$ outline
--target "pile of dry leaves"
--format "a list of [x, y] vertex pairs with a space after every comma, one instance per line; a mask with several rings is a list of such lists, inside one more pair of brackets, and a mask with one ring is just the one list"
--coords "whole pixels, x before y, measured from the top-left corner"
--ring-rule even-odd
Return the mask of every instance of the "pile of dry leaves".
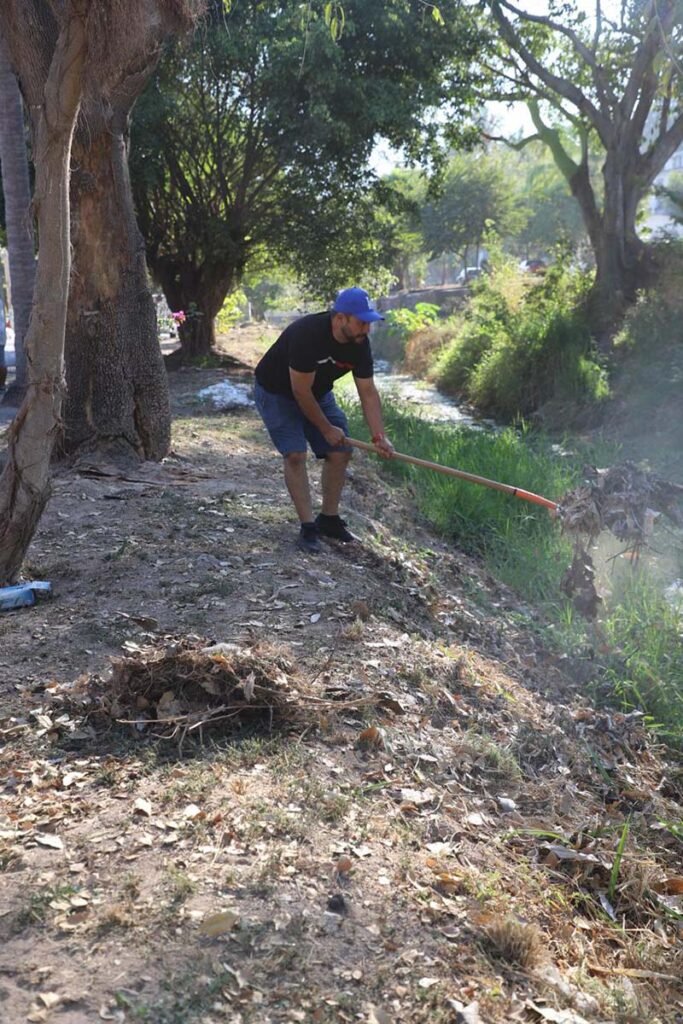
[[110, 671], [105, 675], [82, 676], [74, 683], [51, 690], [51, 697], [92, 729], [108, 728], [115, 722], [159, 739], [173, 739], [181, 747], [187, 737], [197, 734], [202, 740], [205, 732], [232, 734], [246, 731], [309, 731], [331, 712], [360, 708], [369, 705], [385, 707], [388, 694], [381, 692], [371, 697], [340, 698], [339, 694], [315, 693], [315, 679], [306, 680], [297, 675], [293, 666], [278, 649], [261, 644], [252, 649], [230, 643], [220, 643], [207, 646], [206, 641], [191, 636], [179, 638], [162, 638], [146, 646], [128, 643], [126, 656], [113, 659]]
[[614, 536], [628, 544], [630, 549], [637, 549], [647, 544], [657, 518], [663, 515], [678, 527], [683, 527], [683, 486], [665, 481], [628, 461], [607, 469], [585, 468], [585, 485], [565, 494], [560, 503], [560, 516], [563, 529], [567, 534], [580, 535], [594, 539], [604, 530], [611, 532]]
[[187, 735], [210, 728], [230, 733], [247, 727], [267, 730], [305, 727], [310, 723], [315, 702], [302, 692], [302, 684], [291, 675], [291, 666], [280, 655], [268, 656], [227, 642], [210, 646], [195, 638], [181, 638], [130, 650], [125, 657], [113, 659], [110, 673], [104, 677], [97, 675], [82, 679], [68, 691], [69, 704], [76, 703], [92, 724], [102, 719], [132, 726], [138, 731], [152, 731], [156, 737], [177, 739], [181, 744]]

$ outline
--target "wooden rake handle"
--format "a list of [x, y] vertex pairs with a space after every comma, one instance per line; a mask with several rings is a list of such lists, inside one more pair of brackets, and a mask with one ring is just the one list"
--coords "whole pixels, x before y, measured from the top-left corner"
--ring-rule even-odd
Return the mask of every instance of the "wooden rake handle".
[[[557, 503], [542, 496], [514, 486], [492, 480], [457, 469], [394, 451], [392, 458], [420, 467], [430, 469], [452, 477], [491, 488], [521, 499], [544, 507], [551, 511], [556, 513], [559, 507]], [[347, 437], [344, 442], [353, 446], [370, 453], [377, 454], [375, 445]]]

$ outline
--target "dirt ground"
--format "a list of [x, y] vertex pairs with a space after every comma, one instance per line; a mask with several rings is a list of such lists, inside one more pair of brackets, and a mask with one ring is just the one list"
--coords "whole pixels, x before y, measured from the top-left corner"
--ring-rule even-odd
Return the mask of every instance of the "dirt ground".
[[[101, 1020], [155, 1024], [307, 1022], [660, 1022], [683, 1022], [681, 934], [683, 768], [646, 736], [639, 717], [595, 709], [581, 692], [579, 670], [543, 644], [543, 622], [453, 544], [433, 535], [416, 514], [408, 494], [383, 478], [371, 457], [355, 456], [345, 497], [345, 516], [360, 541], [306, 557], [293, 547], [296, 528], [279, 467], [253, 409], [218, 414], [196, 397], [200, 388], [226, 378], [245, 381], [268, 336], [254, 329], [232, 334], [228, 347], [243, 366], [183, 370], [170, 374], [175, 416], [173, 452], [163, 464], [125, 473], [99, 464], [57, 470], [54, 494], [29, 554], [25, 577], [53, 581], [54, 598], [0, 619], [0, 1020], [87, 1024]], [[249, 717], [243, 705], [254, 701], [254, 673], [243, 674], [241, 711], [210, 703], [221, 671], [238, 657], [261, 666], [288, 698], [284, 718], [268, 705]], [[183, 710], [185, 650], [205, 668], [206, 715]], [[144, 667], [146, 690], [126, 695], [125, 688]]]

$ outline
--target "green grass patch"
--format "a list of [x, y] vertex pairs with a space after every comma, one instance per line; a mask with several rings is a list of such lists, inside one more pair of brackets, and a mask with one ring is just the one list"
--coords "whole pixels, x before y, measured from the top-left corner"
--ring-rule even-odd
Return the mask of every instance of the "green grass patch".
[[[462, 549], [485, 556], [487, 563], [500, 579], [537, 601], [547, 601], [557, 597], [560, 576], [570, 559], [570, 546], [561, 536], [556, 524], [544, 509], [489, 488], [450, 478], [438, 473], [394, 461], [386, 465], [387, 472], [413, 485], [420, 510], [442, 533], [454, 539]], [[510, 429], [497, 432], [455, 428], [422, 420], [385, 401], [383, 405], [386, 431], [399, 451], [537, 493], [556, 500], [577, 482], [581, 461], [553, 456], [550, 442]], [[360, 408], [355, 405], [347, 409], [352, 433], [363, 437], [364, 429]]]
[[617, 601], [612, 602], [604, 623], [604, 629], [610, 645], [617, 653], [606, 669], [605, 678], [612, 691], [618, 695], [625, 707], [643, 710], [665, 739], [679, 743], [683, 740], [683, 608], [676, 608], [665, 599], [659, 586], [648, 573], [641, 570], [631, 574], [620, 589]]

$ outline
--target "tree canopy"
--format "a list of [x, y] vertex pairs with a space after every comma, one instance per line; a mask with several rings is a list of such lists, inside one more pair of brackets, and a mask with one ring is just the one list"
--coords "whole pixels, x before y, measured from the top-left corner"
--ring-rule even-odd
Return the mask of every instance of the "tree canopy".
[[[625, 0], [614, 16], [597, 0], [590, 18], [575, 2], [560, 3], [551, 0], [546, 14], [534, 14], [506, 0], [482, 0], [481, 8], [491, 19], [491, 45], [498, 45], [496, 58], [484, 61], [496, 78], [499, 99], [527, 100], [538, 138], [548, 147], [578, 202], [597, 261], [596, 306], [603, 324], [609, 323], [642, 283], [647, 270], [644, 247], [637, 234], [636, 219], [639, 204], [673, 152], [683, 143], [683, 24], [680, 0]], [[576, 154], [566, 145], [559, 126], [569, 125], [580, 146]], [[591, 158], [591, 148], [597, 145], [602, 155], [598, 182]]]
[[205, 351], [213, 340], [211, 323], [228, 291], [238, 282], [249, 260], [265, 246], [311, 281], [319, 274], [318, 293], [328, 293], [356, 273], [371, 255], [366, 246], [368, 161], [375, 140], [381, 136], [415, 156], [428, 152], [445, 126], [453, 132], [456, 123], [425, 117], [427, 111], [464, 111], [474, 100], [467, 64], [476, 51], [478, 33], [472, 21], [461, 14], [457, 0], [440, 5], [449, 16], [440, 25], [425, 7], [396, 0], [351, 0], [344, 4], [344, 30], [336, 40], [324, 18], [312, 15], [302, 22], [300, 3], [290, 0], [278, 6], [277, 15], [260, 0], [233, 0], [227, 13], [215, 7], [191, 47], [173, 46], [135, 112], [131, 163], [137, 209], [152, 272], [162, 285], [170, 306], [196, 314], [182, 327], [189, 350]]

